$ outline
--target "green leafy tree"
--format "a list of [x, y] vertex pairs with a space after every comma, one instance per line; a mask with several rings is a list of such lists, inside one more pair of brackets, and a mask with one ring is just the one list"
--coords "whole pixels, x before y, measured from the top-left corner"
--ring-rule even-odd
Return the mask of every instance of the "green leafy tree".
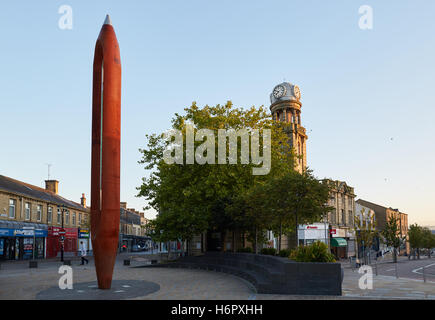
[[[138, 189], [138, 196], [143, 197], [148, 201], [148, 208], [153, 207], [158, 213], [154, 223], [155, 234], [162, 239], [171, 240], [182, 239], [187, 241], [195, 235], [210, 229], [221, 232], [228, 230], [242, 230], [253, 226], [252, 221], [248, 223], [245, 215], [252, 217], [256, 214], [247, 206], [244, 197], [238, 197], [255, 184], [265, 180], [268, 176], [254, 175], [252, 169], [259, 166], [251, 162], [242, 164], [240, 160], [236, 164], [218, 165], [218, 152], [215, 152], [215, 164], [188, 164], [184, 155], [182, 163], [167, 164], [163, 157], [164, 151], [170, 148], [175, 142], [166, 140], [163, 134], [147, 135], [148, 142], [146, 148], [140, 150], [143, 158], [138, 162], [144, 165], [145, 169], [150, 172], [148, 177], [144, 177], [142, 185]], [[286, 170], [293, 170], [294, 156], [288, 144], [288, 137], [285, 133], [283, 126], [274, 123], [266, 109], [253, 107], [247, 110], [233, 107], [230, 101], [226, 105], [208, 106], [199, 109], [194, 102], [191, 107], [185, 109], [185, 115], [176, 114], [172, 121], [172, 128], [181, 131], [183, 135], [183, 150], [187, 150], [186, 145], [186, 134], [189, 124], [194, 125], [195, 136], [201, 128], [213, 130], [214, 134], [216, 151], [218, 147], [218, 129], [235, 130], [246, 129], [249, 133], [254, 129], [271, 129], [271, 169], [269, 175]], [[236, 202], [240, 206], [240, 211], [234, 212], [226, 208]], [[260, 150], [263, 150], [262, 139], [264, 131], [260, 131]], [[238, 144], [237, 151], [238, 159], [240, 159], [242, 145]], [[195, 141], [195, 151], [204, 141]], [[228, 154], [230, 149], [227, 143], [226, 148]], [[260, 219], [250, 219], [256, 222]]]
[[417, 256], [419, 260], [420, 258], [420, 249], [424, 247], [424, 239], [423, 228], [420, 226], [416, 224], [412, 224], [409, 228], [408, 233], [409, 242], [410, 246], [412, 249], [412, 253], [415, 260], [415, 255], [417, 252]]
[[361, 215], [355, 215], [354, 220], [354, 227], [356, 238], [358, 248], [362, 248], [363, 254], [364, 263], [366, 264], [368, 263], [367, 259], [367, 255], [365, 253], [369, 251], [373, 244], [375, 237], [378, 236], [378, 232], [376, 230], [376, 223], [374, 217], [367, 212], [366, 214], [364, 207], [362, 208], [360, 214]]
[[393, 260], [395, 264], [397, 261], [397, 250], [400, 246], [401, 242], [405, 239], [401, 239], [399, 235], [399, 218], [392, 215], [388, 219], [384, 228], [381, 232], [382, 235], [384, 239], [385, 244], [388, 246], [393, 248]]
[[[292, 231], [297, 235], [297, 229], [299, 224], [308, 224], [319, 220], [332, 209], [327, 205], [330, 189], [327, 184], [321, 182], [315, 178], [310, 170], [306, 170], [302, 174], [295, 171], [289, 171], [270, 177], [263, 186], [264, 192], [267, 196], [263, 204], [268, 211], [273, 212], [272, 221], [272, 230], [279, 235], [278, 248], [279, 252], [281, 249], [281, 241], [283, 230], [287, 231]], [[298, 247], [297, 237], [294, 238], [296, 242], [294, 247]]]
[[426, 249], [428, 253], [428, 258], [431, 258], [431, 252], [432, 248], [435, 248], [435, 235], [433, 234], [432, 233], [430, 229], [426, 227], [422, 228], [422, 237], [423, 239], [422, 243], [422, 247]]

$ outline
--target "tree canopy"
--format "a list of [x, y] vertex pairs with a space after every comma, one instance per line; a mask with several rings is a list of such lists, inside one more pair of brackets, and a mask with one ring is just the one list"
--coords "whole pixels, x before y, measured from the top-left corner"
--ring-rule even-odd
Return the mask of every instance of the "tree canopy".
[[[328, 189], [315, 179], [309, 171], [301, 175], [294, 171], [296, 157], [289, 143], [289, 138], [286, 132], [288, 124], [273, 121], [268, 111], [264, 107], [246, 109], [236, 108], [228, 101], [225, 105], [207, 106], [200, 108], [194, 103], [188, 108], [184, 109], [185, 115], [176, 114], [172, 120], [172, 129], [178, 131], [168, 139], [166, 133], [147, 135], [147, 147], [140, 150], [143, 158], [138, 162], [151, 172], [148, 177], [144, 177], [138, 195], [148, 200], [149, 206], [159, 212], [153, 224], [154, 238], [164, 241], [180, 239], [189, 240], [192, 236], [210, 229], [222, 232], [226, 230], [238, 230], [252, 235], [265, 230], [276, 229], [278, 220], [284, 228], [293, 226], [298, 216], [300, 222], [313, 222], [324, 213], [328, 195]], [[259, 157], [267, 157], [267, 130], [270, 130], [270, 169], [266, 174], [254, 175], [252, 170], [262, 165], [254, 162], [253, 148]], [[236, 139], [236, 163], [231, 143], [231, 137], [225, 139], [224, 149], [219, 142], [223, 128], [227, 133], [233, 130], [241, 134]], [[251, 138], [250, 144], [251, 152], [247, 162], [242, 137], [244, 129]], [[188, 162], [194, 158], [189, 152], [189, 134], [195, 136], [193, 143], [196, 163]], [[173, 163], [165, 162], [164, 154], [175, 155]], [[207, 129], [213, 134], [203, 134], [202, 129]], [[257, 129], [257, 145], [253, 141]], [[224, 159], [221, 153], [225, 150]]]

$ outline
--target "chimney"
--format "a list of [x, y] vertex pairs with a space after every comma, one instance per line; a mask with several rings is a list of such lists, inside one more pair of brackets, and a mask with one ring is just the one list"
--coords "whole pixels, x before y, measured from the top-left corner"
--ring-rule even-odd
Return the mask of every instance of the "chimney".
[[86, 200], [85, 195], [83, 192], [81, 199], [80, 198], [81, 202], [81, 205], [86, 208]]
[[58, 194], [58, 189], [59, 181], [55, 180], [45, 180], [45, 189], [52, 192], [56, 194]]
[[127, 209], [127, 202], [120, 202], [120, 207], [124, 209]]

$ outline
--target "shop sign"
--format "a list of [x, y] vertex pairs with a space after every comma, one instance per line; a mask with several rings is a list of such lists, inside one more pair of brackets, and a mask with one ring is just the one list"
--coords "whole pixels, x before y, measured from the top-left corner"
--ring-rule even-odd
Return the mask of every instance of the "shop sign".
[[345, 229], [341, 229], [337, 228], [338, 229], [330, 229], [332, 230], [330, 231], [335, 230], [335, 233], [331, 233], [333, 237], [338, 237], [345, 238], [346, 236], [346, 231]]
[[65, 237], [70, 238], [77, 238], [78, 234], [78, 229], [76, 228], [65, 228]]
[[35, 229], [37, 230], [29, 229], [18, 229], [0, 228], [0, 236], [11, 237], [34, 237], [32, 236], [39, 237], [46, 237], [47, 235], [47, 231], [45, 230], [41, 230]]
[[59, 236], [59, 232], [61, 228], [57, 227], [49, 227], [48, 232], [49, 235], [52, 236]]
[[79, 229], [78, 234], [79, 238], [89, 238], [89, 230], [87, 229]]

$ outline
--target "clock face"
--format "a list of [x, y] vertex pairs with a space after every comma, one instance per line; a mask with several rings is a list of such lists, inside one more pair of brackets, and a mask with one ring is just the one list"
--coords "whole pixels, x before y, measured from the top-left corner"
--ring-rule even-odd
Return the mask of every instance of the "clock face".
[[275, 87], [273, 91], [273, 95], [275, 98], [279, 98], [283, 96], [284, 96], [285, 92], [286, 91], [284, 86], [280, 85], [279, 85]]
[[296, 98], [299, 99], [300, 99], [301, 93], [300, 95], [300, 90], [298, 86], [294, 86], [294, 93]]

